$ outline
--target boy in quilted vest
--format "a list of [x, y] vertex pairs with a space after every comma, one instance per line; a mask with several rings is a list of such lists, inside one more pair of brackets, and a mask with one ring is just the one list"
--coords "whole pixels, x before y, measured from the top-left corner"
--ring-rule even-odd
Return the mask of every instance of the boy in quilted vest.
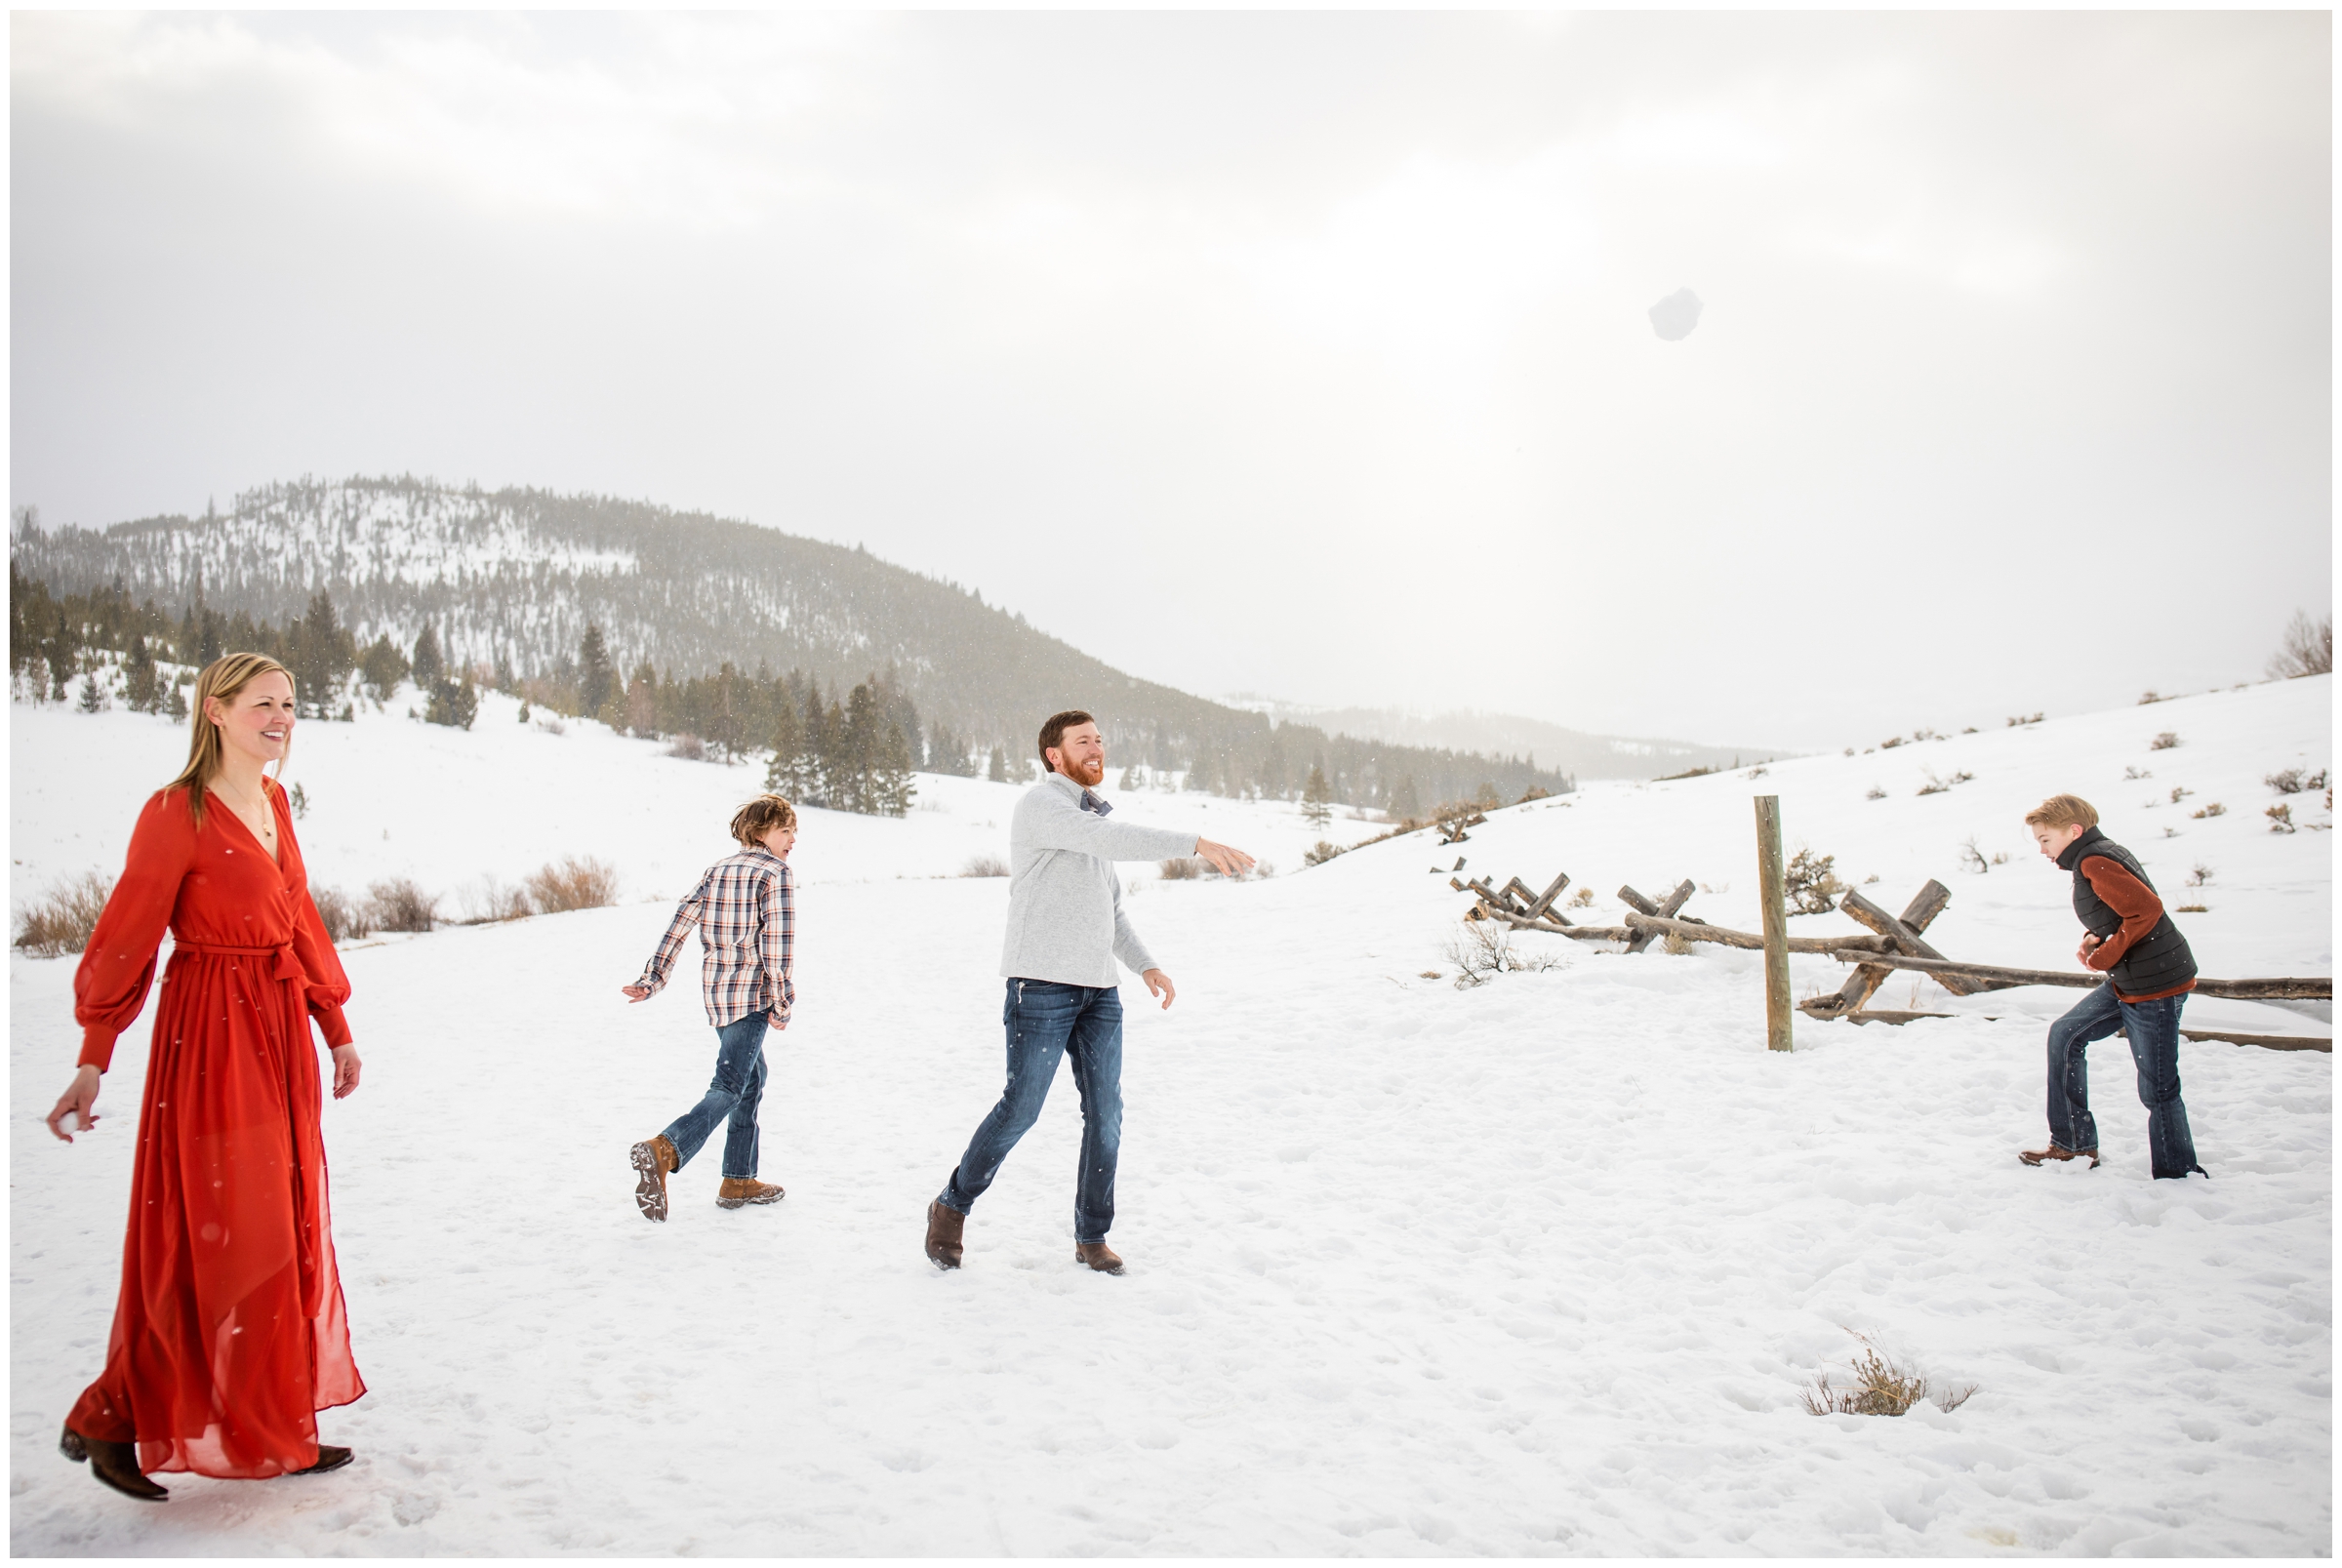
[[2019, 1154], [2028, 1166], [2085, 1157], [2093, 1168], [2100, 1163], [2097, 1132], [2087, 1104], [2086, 1046], [2123, 1029], [2133, 1055], [2140, 1098], [2148, 1109], [2152, 1173], [2159, 1180], [2204, 1174], [2197, 1161], [2178, 1074], [2180, 1010], [2196, 984], [2197, 968], [2190, 946], [2165, 910], [2138, 858], [2101, 833], [2095, 809], [2075, 795], [2049, 797], [2024, 818], [2042, 855], [2072, 874], [2074, 906], [2086, 931], [2077, 956], [2085, 967], [2106, 974], [2107, 980], [2050, 1026], [2047, 1048], [2049, 1146]]
[[692, 1159], [719, 1124], [729, 1123], [717, 1205], [726, 1209], [773, 1203], [785, 1196], [782, 1186], [757, 1181], [759, 1149], [758, 1108], [767, 1074], [762, 1046], [767, 1028], [786, 1029], [792, 1005], [793, 878], [786, 860], [797, 834], [797, 816], [787, 799], [764, 793], [741, 808], [729, 827], [742, 849], [712, 865], [679, 905], [664, 938], [636, 983], [621, 988], [631, 1003], [645, 1000], [665, 985], [685, 938], [697, 924], [703, 945], [703, 1001], [719, 1039], [715, 1075], [703, 1099], [657, 1136], [630, 1147], [638, 1207], [647, 1219], [663, 1223], [667, 1215], [666, 1178]]

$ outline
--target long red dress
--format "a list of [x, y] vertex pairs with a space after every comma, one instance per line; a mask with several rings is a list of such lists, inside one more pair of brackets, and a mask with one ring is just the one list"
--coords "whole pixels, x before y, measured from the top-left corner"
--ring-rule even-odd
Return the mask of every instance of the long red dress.
[[176, 940], [156, 1010], [139, 1134], [120, 1292], [103, 1372], [74, 1406], [66, 1424], [87, 1437], [138, 1443], [141, 1469], [257, 1479], [305, 1467], [317, 1460], [316, 1411], [350, 1403], [366, 1391], [352, 1357], [331, 1234], [320, 1116], [323, 1090], [308, 1023], [314, 1015], [330, 1045], [351, 1040], [342, 1010], [350, 987], [311, 900], [284, 791], [267, 783], [282, 857], [275, 863], [244, 823], [215, 795], [197, 827], [184, 789], [158, 791], [141, 812], [123, 873], [95, 929], [75, 977], [76, 1018], [85, 1030], [81, 1064], [106, 1067], [116, 1038], [142, 1008], [166, 925]]

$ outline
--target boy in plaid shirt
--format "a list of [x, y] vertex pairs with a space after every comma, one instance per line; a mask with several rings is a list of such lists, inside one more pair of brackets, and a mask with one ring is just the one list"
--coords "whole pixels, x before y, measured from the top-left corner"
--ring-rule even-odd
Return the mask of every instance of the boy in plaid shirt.
[[713, 864], [682, 904], [637, 983], [621, 987], [631, 1003], [645, 1000], [665, 985], [684, 941], [695, 923], [701, 931], [703, 1000], [720, 1041], [714, 1077], [704, 1099], [652, 1139], [631, 1146], [638, 1207], [647, 1219], [664, 1223], [667, 1214], [666, 1177], [693, 1158], [720, 1122], [729, 1122], [717, 1206], [728, 1209], [779, 1201], [784, 1188], [757, 1181], [759, 1144], [757, 1111], [767, 1075], [762, 1047], [767, 1028], [786, 1029], [792, 1003], [793, 879], [786, 860], [797, 834], [796, 815], [788, 801], [768, 792], [742, 806], [729, 826], [742, 851]]

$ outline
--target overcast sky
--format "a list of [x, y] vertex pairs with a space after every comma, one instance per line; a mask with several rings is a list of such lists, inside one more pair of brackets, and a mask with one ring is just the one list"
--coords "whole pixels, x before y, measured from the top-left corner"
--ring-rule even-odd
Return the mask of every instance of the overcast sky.
[[[2292, 610], [2331, 608], [2330, 40], [2324, 14], [1974, 16], [12, 16], [12, 496], [54, 522], [113, 523], [291, 476], [396, 472], [636, 497], [842, 542], [968, 584], [1111, 663], [1206, 695], [1522, 712], [1583, 729], [1815, 746], [2257, 678]], [[1706, 305], [1689, 337], [1663, 342], [1646, 311], [1684, 287]]]

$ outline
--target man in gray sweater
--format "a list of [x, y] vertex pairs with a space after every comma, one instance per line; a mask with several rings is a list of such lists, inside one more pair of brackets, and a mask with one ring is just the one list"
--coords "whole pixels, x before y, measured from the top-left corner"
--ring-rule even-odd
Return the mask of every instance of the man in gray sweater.
[[965, 1216], [993, 1181], [1005, 1157], [1039, 1115], [1061, 1057], [1070, 1060], [1084, 1121], [1074, 1218], [1075, 1260], [1098, 1271], [1119, 1274], [1123, 1264], [1105, 1242], [1112, 1218], [1120, 1124], [1121, 1014], [1115, 959], [1139, 974], [1167, 1009], [1175, 987], [1144, 946], [1123, 909], [1121, 884], [1112, 863], [1199, 855], [1226, 875], [1251, 868], [1253, 857], [1192, 834], [1109, 823], [1110, 805], [1093, 791], [1104, 776], [1105, 744], [1092, 715], [1073, 709], [1051, 716], [1039, 733], [1040, 755], [1049, 772], [1020, 802], [1012, 819], [1010, 905], [1000, 973], [1006, 978], [1007, 1084], [929, 1211], [925, 1252], [940, 1269], [961, 1266]]

